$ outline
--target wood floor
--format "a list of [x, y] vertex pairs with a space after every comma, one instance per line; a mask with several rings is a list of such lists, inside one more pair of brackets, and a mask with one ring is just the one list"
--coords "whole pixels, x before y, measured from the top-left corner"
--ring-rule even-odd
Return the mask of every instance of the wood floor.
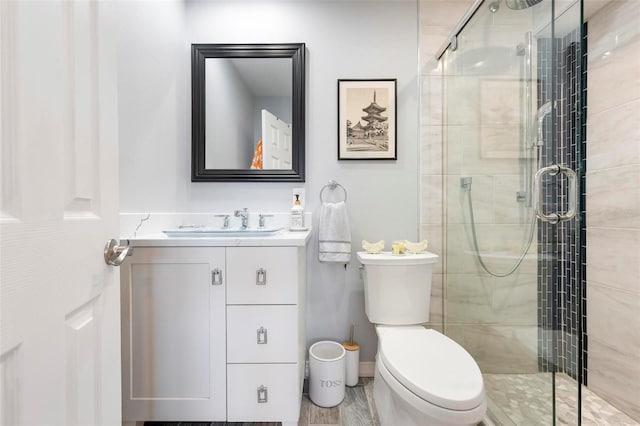
[[346, 387], [345, 398], [339, 406], [331, 408], [322, 408], [317, 406], [310, 401], [307, 394], [303, 394], [303, 399], [301, 407], [301, 414], [298, 426], [332, 425], [353, 426], [378, 426], [380, 425], [373, 398], [373, 378], [360, 378], [358, 385], [354, 387]]
[[[327, 426], [331, 425], [350, 426], [376, 426], [380, 425], [373, 398], [373, 378], [362, 378], [356, 387], [346, 387], [344, 400], [339, 406], [330, 408], [318, 407], [310, 401], [306, 390], [303, 396], [298, 426]], [[279, 422], [248, 423], [214, 422], [145, 422], [145, 426], [280, 426]]]

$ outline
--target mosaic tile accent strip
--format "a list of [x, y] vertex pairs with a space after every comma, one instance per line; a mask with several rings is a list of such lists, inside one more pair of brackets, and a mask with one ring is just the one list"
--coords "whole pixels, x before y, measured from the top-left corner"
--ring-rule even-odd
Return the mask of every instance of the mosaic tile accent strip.
[[[545, 120], [543, 130], [545, 144], [542, 148], [542, 165], [565, 164], [579, 173], [580, 210], [576, 220], [553, 225], [539, 220], [538, 248], [540, 255], [538, 267], [538, 321], [539, 325], [538, 364], [540, 372], [564, 372], [575, 378], [581, 377], [582, 382], [586, 384], [587, 375], [586, 302], [585, 284], [586, 280], [586, 217], [585, 213], [586, 133], [586, 105], [580, 104], [580, 90], [586, 91], [586, 47], [587, 27], [585, 23], [582, 34], [576, 29], [563, 38], [538, 40], [538, 93], [539, 107], [548, 102], [555, 102], [555, 120]], [[546, 176], [542, 188], [544, 198], [543, 207], [545, 211], [564, 211], [567, 207], [567, 179], [563, 177]]]

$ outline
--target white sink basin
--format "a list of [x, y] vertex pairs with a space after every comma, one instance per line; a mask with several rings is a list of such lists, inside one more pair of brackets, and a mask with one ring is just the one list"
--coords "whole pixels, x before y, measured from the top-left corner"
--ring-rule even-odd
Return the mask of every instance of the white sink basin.
[[190, 238], [241, 237], [264, 237], [273, 235], [283, 230], [283, 227], [273, 228], [251, 228], [243, 229], [237, 228], [233, 229], [231, 228], [227, 229], [200, 227], [195, 227], [189, 228], [167, 230], [161, 231], [170, 238]]

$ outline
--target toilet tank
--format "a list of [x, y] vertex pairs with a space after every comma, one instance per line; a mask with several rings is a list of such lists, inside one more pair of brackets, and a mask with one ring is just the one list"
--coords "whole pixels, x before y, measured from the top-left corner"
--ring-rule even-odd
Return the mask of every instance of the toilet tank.
[[394, 255], [387, 252], [376, 254], [358, 252], [357, 256], [363, 267], [363, 273], [365, 296], [365, 310], [369, 321], [375, 324], [400, 325], [419, 324], [429, 321], [432, 274], [433, 265], [438, 261], [438, 256], [428, 252], [417, 254]]

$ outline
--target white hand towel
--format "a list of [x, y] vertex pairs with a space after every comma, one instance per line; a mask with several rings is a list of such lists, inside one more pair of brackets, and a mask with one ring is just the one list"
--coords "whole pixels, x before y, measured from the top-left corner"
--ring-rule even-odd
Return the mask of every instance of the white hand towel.
[[351, 256], [351, 237], [347, 211], [345, 201], [335, 203], [322, 203], [319, 221], [319, 261], [324, 262], [349, 263]]

